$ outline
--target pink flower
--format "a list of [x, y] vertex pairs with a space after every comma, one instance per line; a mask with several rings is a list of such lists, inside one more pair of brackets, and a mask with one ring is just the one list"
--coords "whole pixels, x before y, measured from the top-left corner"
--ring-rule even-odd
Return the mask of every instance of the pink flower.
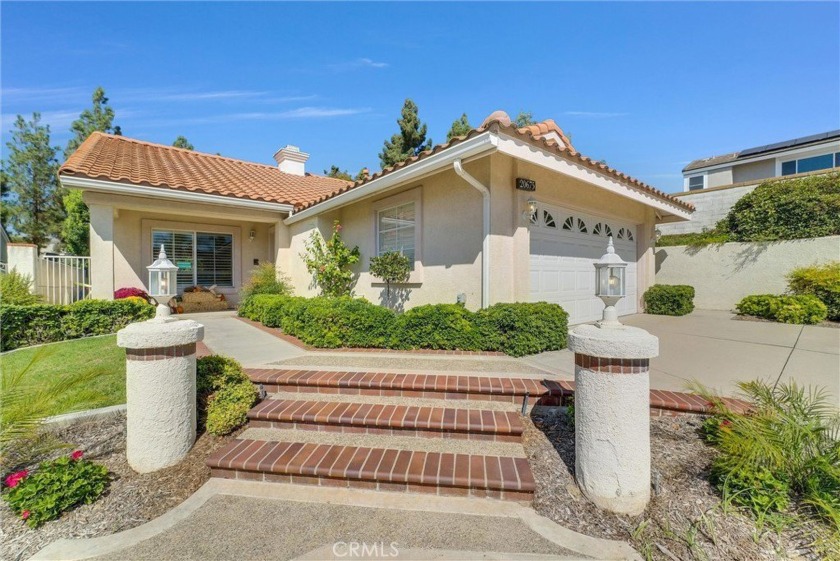
[[11, 474], [5, 479], [5, 483], [7, 487], [12, 488], [16, 487], [21, 480], [25, 479], [28, 475], [28, 470], [23, 470]]
[[723, 427], [727, 427], [731, 426], [732, 422], [730, 420], [726, 419], [725, 419], [721, 422], [721, 426]]
[[340, 232], [343, 228], [344, 227], [339, 224], [338, 223], [335, 227], [335, 231], [338, 232]]
[[75, 450], [70, 456], [71, 460], [76, 461], [80, 460], [83, 456], [83, 451], [79, 450]]
[[24, 521], [25, 520], [29, 518], [31, 513], [30, 512], [29, 510], [26, 510], [21, 513], [21, 517]]

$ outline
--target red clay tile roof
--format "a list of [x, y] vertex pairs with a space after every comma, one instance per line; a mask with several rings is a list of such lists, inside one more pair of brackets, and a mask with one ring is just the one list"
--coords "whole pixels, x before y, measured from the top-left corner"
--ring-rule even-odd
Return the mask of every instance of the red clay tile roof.
[[300, 206], [353, 184], [344, 180], [310, 174], [300, 176], [283, 172], [274, 166], [244, 161], [95, 132], [76, 150], [60, 168], [59, 175], [66, 177], [80, 177], [147, 186]]
[[[589, 168], [606, 174], [633, 188], [643, 191], [686, 210], [693, 211], [694, 206], [606, 165], [581, 154], [575, 150], [564, 133], [552, 119], [528, 127], [516, 128], [505, 111], [495, 111], [485, 119], [482, 125], [462, 136], [456, 137], [445, 143], [437, 145], [430, 149], [371, 175], [366, 179], [341, 188], [332, 193], [323, 195], [296, 209], [296, 211], [304, 210], [350, 190], [354, 189], [425, 158], [433, 155], [493, 128], [504, 132], [512, 136], [518, 136], [542, 147], [547, 148], [564, 157]], [[556, 131], [566, 145], [562, 147], [553, 139], [544, 137], [550, 131]]]

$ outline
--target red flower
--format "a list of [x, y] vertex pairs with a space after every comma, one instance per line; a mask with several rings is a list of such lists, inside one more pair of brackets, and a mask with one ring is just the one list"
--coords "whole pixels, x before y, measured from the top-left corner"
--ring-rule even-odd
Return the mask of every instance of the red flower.
[[11, 474], [5, 479], [5, 483], [7, 487], [12, 488], [16, 487], [21, 480], [25, 479], [28, 475], [28, 470], [23, 470]]
[[732, 423], [730, 420], [726, 419], [725, 419], [721, 422], [721, 426], [724, 427], [729, 427]]
[[25, 520], [29, 518], [31, 513], [30, 512], [29, 510], [26, 510], [21, 513], [21, 517], [24, 521]]
[[76, 461], [80, 460], [83, 456], [83, 451], [79, 450], [75, 450], [70, 456], [71, 460]]

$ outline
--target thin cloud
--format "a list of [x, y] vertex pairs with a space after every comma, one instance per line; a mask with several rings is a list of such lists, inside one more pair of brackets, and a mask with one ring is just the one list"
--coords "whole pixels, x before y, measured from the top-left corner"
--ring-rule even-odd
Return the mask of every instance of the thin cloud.
[[272, 121], [302, 119], [318, 119], [357, 115], [370, 112], [371, 108], [344, 108], [322, 107], [303, 107], [290, 110], [273, 112], [243, 112], [202, 116], [191, 118], [162, 120], [153, 122], [145, 121], [147, 126], [191, 125], [214, 124], [242, 121]]
[[367, 57], [363, 57], [352, 61], [345, 62], [329, 65], [330, 68], [337, 71], [346, 71], [363, 68], [381, 69], [389, 67], [389, 63], [379, 61], [375, 61]]
[[[41, 113], [40, 125], [49, 125], [52, 133], [61, 133], [65, 129], [69, 127], [71, 123], [79, 117], [80, 111], [46, 111]], [[17, 114], [8, 113], [4, 113], [0, 119], [3, 132], [7, 132], [13, 125], [17, 118]], [[25, 121], [30, 121], [33, 113], [23, 114]]]
[[80, 87], [48, 87], [44, 88], [34, 87], [13, 87], [13, 88], [2, 88], [2, 96], [6, 104], [18, 102], [47, 101], [66, 101], [70, 98], [78, 98], [86, 95], [90, 96], [91, 93]]
[[565, 111], [563, 115], [580, 117], [599, 118], [611, 118], [625, 116], [629, 113], [621, 112], [604, 112], [582, 111]]

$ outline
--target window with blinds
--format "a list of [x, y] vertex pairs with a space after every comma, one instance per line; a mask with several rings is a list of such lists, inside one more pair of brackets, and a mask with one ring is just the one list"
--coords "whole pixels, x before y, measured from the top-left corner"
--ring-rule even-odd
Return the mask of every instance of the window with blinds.
[[169, 258], [179, 269], [177, 276], [179, 293], [183, 288], [195, 285], [229, 287], [233, 287], [233, 235], [213, 233], [155, 230], [152, 233], [153, 257], [156, 256], [162, 243]]
[[378, 212], [377, 230], [378, 246], [378, 254], [395, 251], [401, 253], [409, 258], [413, 266], [415, 255], [415, 230], [416, 224], [415, 203], [410, 203], [387, 209]]

